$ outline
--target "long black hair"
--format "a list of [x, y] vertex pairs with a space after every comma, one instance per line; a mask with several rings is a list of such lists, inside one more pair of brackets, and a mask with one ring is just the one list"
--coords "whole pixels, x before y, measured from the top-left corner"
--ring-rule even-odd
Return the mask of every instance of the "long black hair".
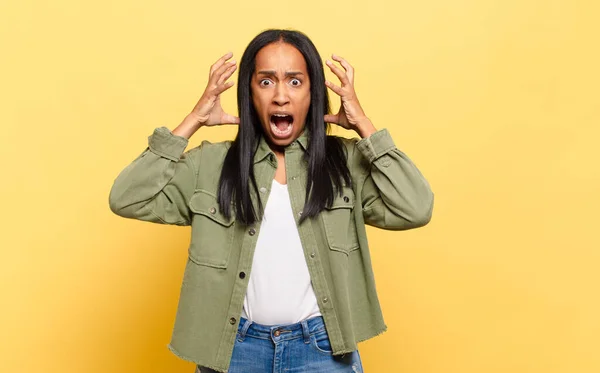
[[[234, 201], [236, 221], [250, 225], [263, 216], [263, 207], [258, 194], [258, 189], [254, 173], [254, 156], [264, 132], [252, 101], [251, 80], [254, 73], [256, 55], [263, 47], [276, 42], [283, 42], [294, 46], [304, 57], [309, 75], [311, 100], [306, 120], [305, 131], [308, 131], [308, 145], [304, 157], [308, 165], [308, 172], [305, 204], [300, 222], [317, 215], [325, 208], [332, 205], [336, 191], [341, 195], [343, 184], [351, 185], [350, 175], [343, 146], [338, 138], [327, 135], [329, 128], [323, 117], [329, 113], [329, 98], [326, 86], [322, 61], [316, 47], [306, 35], [298, 31], [273, 29], [262, 32], [251, 41], [244, 52], [240, 64], [237, 93], [237, 100], [240, 123], [238, 133], [226, 155], [220, 176], [218, 198], [220, 208], [227, 218], [231, 217], [231, 201]], [[255, 194], [258, 205], [258, 214], [252, 204], [251, 193]]]

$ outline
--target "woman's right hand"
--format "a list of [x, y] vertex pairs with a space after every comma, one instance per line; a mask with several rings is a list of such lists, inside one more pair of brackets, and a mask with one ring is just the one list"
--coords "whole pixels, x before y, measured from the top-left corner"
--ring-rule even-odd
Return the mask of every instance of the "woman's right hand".
[[233, 81], [226, 81], [234, 72], [237, 68], [235, 60], [227, 61], [234, 55], [230, 52], [218, 59], [211, 67], [209, 77], [209, 81], [203, 95], [193, 109], [191, 114], [197, 117], [200, 126], [210, 126], [222, 124], [239, 124], [240, 121], [238, 117], [230, 115], [224, 112], [221, 106], [220, 98], [220, 94], [234, 85]]
[[239, 124], [240, 120], [238, 117], [225, 113], [221, 106], [220, 95], [222, 93], [234, 85], [233, 81], [226, 82], [237, 68], [235, 61], [228, 61], [233, 55], [230, 51], [214, 63], [210, 68], [209, 79], [207, 86], [203, 94], [191, 112], [185, 119], [172, 133], [178, 135], [188, 138], [198, 129], [203, 126], [211, 126], [223, 124]]

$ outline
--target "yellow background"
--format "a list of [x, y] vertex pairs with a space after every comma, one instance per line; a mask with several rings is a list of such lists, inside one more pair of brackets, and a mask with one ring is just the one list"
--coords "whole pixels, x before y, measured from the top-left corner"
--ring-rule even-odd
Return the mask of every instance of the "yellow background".
[[[115, 0], [102, 2], [21, 0], [0, 2], [0, 150], [1, 154], [0, 372], [193, 372], [193, 364], [178, 359], [167, 350], [186, 258], [189, 230], [122, 219], [110, 213], [107, 200], [110, 187], [116, 175], [146, 147], [147, 137], [158, 125], [174, 128], [195, 104], [206, 84], [209, 65], [230, 49], [238, 60], [247, 44], [261, 29], [286, 26], [304, 31], [312, 38], [324, 58], [337, 52], [356, 67], [356, 89], [366, 112], [378, 128], [388, 127], [396, 141], [428, 178], [437, 197], [433, 220], [427, 227], [409, 232], [369, 231], [376, 281], [389, 331], [359, 345], [366, 372], [439, 373], [593, 373], [600, 372], [600, 242], [597, 225], [600, 206], [600, 141], [599, 7], [595, 1], [444, 0], [416, 1], [155, 1]], [[192, 147], [205, 138], [215, 141], [234, 137], [235, 127], [200, 130], [192, 140]], [[225, 109], [235, 113], [235, 89], [223, 95]]]

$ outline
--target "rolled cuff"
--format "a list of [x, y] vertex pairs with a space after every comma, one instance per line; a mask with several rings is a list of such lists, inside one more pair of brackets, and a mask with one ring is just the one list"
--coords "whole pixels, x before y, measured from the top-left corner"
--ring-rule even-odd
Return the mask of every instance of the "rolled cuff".
[[150, 150], [156, 154], [176, 162], [178, 161], [188, 145], [188, 139], [175, 135], [166, 127], [160, 127], [155, 129], [152, 135], [148, 139], [148, 145]]
[[359, 150], [371, 163], [378, 158], [385, 154], [391, 150], [396, 149], [396, 147], [392, 138], [387, 129], [381, 129], [367, 137], [358, 141], [357, 143], [357, 147]]

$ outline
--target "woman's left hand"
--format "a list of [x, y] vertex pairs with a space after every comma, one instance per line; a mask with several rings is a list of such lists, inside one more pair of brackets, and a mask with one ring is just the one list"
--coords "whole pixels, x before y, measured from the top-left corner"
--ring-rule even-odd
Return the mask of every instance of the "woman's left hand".
[[328, 114], [324, 116], [325, 122], [337, 124], [346, 129], [354, 130], [363, 138], [367, 137], [377, 131], [369, 119], [365, 114], [359, 102], [354, 89], [354, 68], [345, 60], [337, 55], [332, 55], [332, 59], [340, 63], [344, 70], [343, 71], [331, 61], [327, 60], [326, 64], [339, 79], [341, 83], [341, 87], [336, 85], [329, 81], [325, 82], [326, 86], [335, 93], [340, 96], [341, 102], [340, 108], [337, 114]]

